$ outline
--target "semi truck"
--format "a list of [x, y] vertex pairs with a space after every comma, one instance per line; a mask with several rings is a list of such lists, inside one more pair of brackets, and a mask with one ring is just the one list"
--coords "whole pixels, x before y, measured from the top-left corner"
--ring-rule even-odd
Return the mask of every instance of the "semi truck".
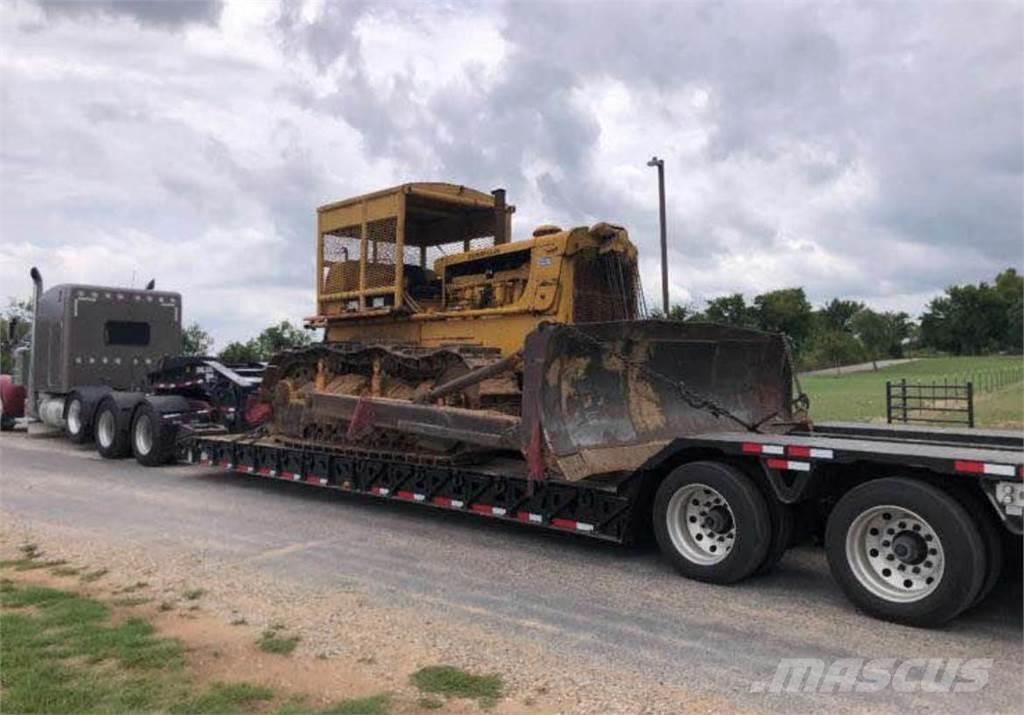
[[70, 441], [80, 444], [93, 443], [101, 456], [112, 459], [134, 455], [139, 462], [152, 465], [166, 462], [175, 437], [162, 438], [157, 432], [181, 413], [189, 414], [193, 434], [207, 426], [223, 433], [250, 430], [259, 420], [255, 399], [264, 366], [258, 363], [226, 364], [212, 357], [182, 355], [181, 294], [155, 290], [152, 282], [144, 289], [78, 284], [60, 284], [44, 290], [42, 273], [35, 267], [30, 272], [33, 283], [33, 317], [29, 346], [15, 349], [15, 374], [5, 381], [7, 393], [22, 398], [4, 402], [7, 427], [24, 415], [44, 430], [61, 431]]
[[857, 607], [878, 618], [919, 626], [938, 626], [982, 602], [1000, 578], [1006, 547], [1019, 547], [1024, 507], [1024, 436], [1016, 432], [812, 421], [807, 398], [797, 388], [786, 336], [744, 328], [646, 319], [634, 245], [623, 227], [608, 223], [569, 228], [541, 225], [526, 239], [511, 240], [512, 207], [500, 189], [489, 194], [449, 183], [412, 183], [321, 206], [316, 212], [316, 309], [305, 325], [324, 330], [324, 342], [272, 357], [243, 424], [211, 418], [207, 401], [150, 409], [151, 429], [133, 429], [147, 397], [134, 392], [117, 421], [140, 462], [151, 466], [173, 458], [245, 474], [444, 509], [622, 544], [652, 533], [667, 562], [685, 577], [725, 585], [770, 571], [796, 539], [812, 534], [821, 539], [835, 582]]

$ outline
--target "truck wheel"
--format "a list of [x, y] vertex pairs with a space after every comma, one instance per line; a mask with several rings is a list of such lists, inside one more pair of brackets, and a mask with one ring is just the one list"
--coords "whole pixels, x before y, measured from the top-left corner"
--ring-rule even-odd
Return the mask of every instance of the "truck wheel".
[[849, 599], [862, 610], [879, 618], [916, 626], [935, 626], [950, 620], [972, 604], [980, 591], [986, 572], [986, 557], [983, 539], [975, 522], [964, 508], [948, 494], [925, 482], [904, 478], [884, 478], [860, 485], [843, 496], [835, 506], [827, 523], [825, 539], [826, 554], [833, 576]]
[[68, 439], [75, 444], [83, 444], [87, 442], [92, 435], [90, 427], [86, 421], [84, 405], [82, 398], [78, 395], [73, 393], [68, 399], [66, 409], [65, 432]]
[[752, 574], [765, 560], [771, 539], [771, 521], [764, 495], [746, 474], [728, 464], [706, 461], [689, 463], [676, 468], [660, 486], [654, 500], [654, 531], [662, 553], [683, 576], [706, 582], [724, 584], [736, 582]]
[[139, 463], [145, 466], [159, 466], [167, 463], [170, 458], [170, 448], [165, 429], [159, 414], [149, 403], [143, 403], [136, 411], [131, 428], [131, 449], [134, 456]]
[[1004, 563], [1004, 549], [1000, 530], [995, 520], [992, 507], [985, 497], [965, 485], [955, 491], [957, 498], [966, 509], [977, 525], [984, 544], [986, 557], [986, 571], [982, 586], [978, 594], [968, 608], [973, 608], [982, 602], [992, 591], [999, 579]]
[[127, 433], [119, 424], [119, 409], [113, 401], [107, 400], [102, 403], [97, 410], [95, 418], [95, 442], [97, 450], [102, 457], [109, 459], [116, 459], [125, 457], [130, 454], [130, 446]]

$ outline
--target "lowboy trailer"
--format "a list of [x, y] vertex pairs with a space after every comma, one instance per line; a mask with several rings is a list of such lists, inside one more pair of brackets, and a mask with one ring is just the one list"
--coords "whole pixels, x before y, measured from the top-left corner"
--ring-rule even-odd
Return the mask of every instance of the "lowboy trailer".
[[484, 464], [447, 464], [387, 455], [284, 445], [252, 435], [196, 434], [178, 443], [182, 461], [245, 474], [460, 512], [618, 543], [630, 543], [651, 525], [663, 554], [684, 576], [713, 583], [732, 583], [773, 568], [801, 532], [824, 530], [824, 545], [831, 571], [846, 595], [861, 609], [879, 618], [921, 626], [935, 626], [982, 602], [996, 584], [1003, 564], [1004, 540], [1021, 536], [1024, 505], [1024, 438], [1018, 433], [982, 430], [958, 431], [843, 423], [826, 423], [785, 433], [714, 432], [676, 438], [635, 471], [595, 480], [531, 479], [525, 460], [503, 457]]

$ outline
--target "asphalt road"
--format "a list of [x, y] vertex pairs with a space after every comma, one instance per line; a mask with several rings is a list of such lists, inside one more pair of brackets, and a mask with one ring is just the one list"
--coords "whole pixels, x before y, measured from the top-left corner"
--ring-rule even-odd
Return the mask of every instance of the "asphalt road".
[[[823, 554], [810, 546], [791, 550], [772, 574], [732, 587], [716, 587], [680, 579], [649, 549], [616, 547], [461, 515], [331, 493], [310, 487], [183, 466], [148, 470], [129, 460], [108, 463], [90, 451], [60, 441], [5, 434], [0, 440], [0, 510], [34, 524], [70, 525], [105, 539], [204, 550], [227, 562], [245, 560], [277, 578], [349, 589], [354, 585], [383, 600], [489, 626], [518, 638], [532, 639], [552, 651], [633, 672], [649, 680], [725, 697], [743, 707], [800, 711], [928, 708], [939, 711], [1016, 712], [1021, 705], [1022, 631], [1020, 570], [1004, 580], [986, 603], [942, 630], [920, 630], [883, 623], [863, 616], [850, 607], [829, 577]], [[781, 658], [913, 658], [992, 658], [989, 683], [978, 693], [900, 693], [888, 688], [876, 693], [762, 695], [750, 692], [752, 683], [770, 681]]]

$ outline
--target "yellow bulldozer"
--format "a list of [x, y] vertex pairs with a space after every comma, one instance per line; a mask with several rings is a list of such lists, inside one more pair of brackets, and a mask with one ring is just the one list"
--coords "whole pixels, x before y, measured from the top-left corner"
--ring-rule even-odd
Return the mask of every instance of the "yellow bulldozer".
[[487, 193], [448, 183], [410, 183], [319, 207], [317, 211], [316, 314], [306, 319], [307, 327], [324, 329], [324, 343], [275, 356], [263, 381], [263, 396], [272, 406], [271, 436], [283, 443], [336, 450], [365, 451], [439, 462], [485, 460], [524, 454], [534, 477], [552, 473], [573, 480], [634, 468], [679, 433], [724, 424], [749, 427], [789, 418], [789, 371], [781, 336], [727, 327], [646, 320], [636, 250], [624, 228], [608, 223], [564, 229], [544, 224], [523, 240], [512, 240], [512, 207], [501, 190]]

